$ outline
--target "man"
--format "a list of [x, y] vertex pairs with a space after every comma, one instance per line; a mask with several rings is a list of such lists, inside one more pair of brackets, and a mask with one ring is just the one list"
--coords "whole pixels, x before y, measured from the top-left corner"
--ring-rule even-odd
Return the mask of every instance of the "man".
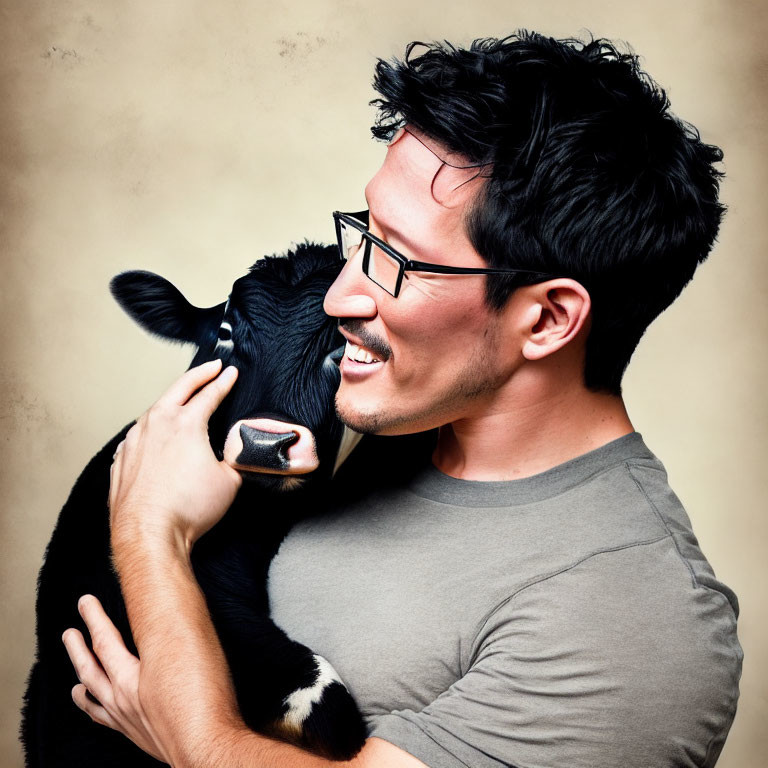
[[[434, 44], [423, 55], [376, 67], [380, 114], [374, 133], [391, 141], [382, 168], [366, 187], [369, 214], [336, 214], [340, 249], [348, 262], [324, 302], [349, 341], [336, 403], [340, 417], [354, 429], [386, 435], [440, 428], [431, 464], [408, 473], [371, 466], [368, 496], [291, 532], [272, 567], [270, 589], [277, 623], [332, 661], [369, 717], [371, 734], [355, 766], [714, 766], [735, 713], [741, 662], [735, 596], [713, 576], [660, 464], [634, 431], [619, 393], [623, 371], [646, 326], [678, 295], [714, 242], [722, 211], [713, 164], [722, 155], [668, 113], [666, 99], [628, 57], [601, 40], [583, 45], [525, 33], [502, 40], [476, 41], [468, 51]], [[94, 597], [80, 601], [103, 671], [74, 629], [64, 639], [82, 682], [72, 693], [79, 707], [172, 765], [316, 766], [324, 760], [248, 731], [239, 718], [224, 659], [188, 561], [193, 543], [226, 511], [239, 486], [239, 475], [211, 454], [204, 425], [237, 376], [213, 363], [188, 371], [132, 429], [114, 463], [110, 498], [114, 555], [142, 662], [128, 654]]]

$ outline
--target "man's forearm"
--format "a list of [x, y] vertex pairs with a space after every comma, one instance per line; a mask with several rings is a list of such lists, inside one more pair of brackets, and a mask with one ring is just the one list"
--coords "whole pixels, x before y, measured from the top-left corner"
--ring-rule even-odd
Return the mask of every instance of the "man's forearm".
[[[191, 544], [218, 522], [231, 505], [242, 482], [240, 474], [213, 454], [205, 425], [236, 381], [236, 369], [229, 367], [219, 375], [221, 360], [188, 369], [128, 432], [116, 450], [111, 471], [109, 500], [112, 550], [140, 660], [129, 653], [98, 601], [86, 601], [80, 607], [94, 643], [91, 653], [79, 631], [66, 632], [63, 639], [83, 684], [72, 689], [76, 704], [98, 722], [116, 729], [150, 752], [161, 756], [177, 767], [274, 768], [321, 768], [331, 763], [295, 747], [249, 731], [238, 710], [229, 669], [190, 563]], [[423, 764], [399, 748], [380, 739], [369, 739], [350, 766], [423, 768]], [[96, 688], [103, 693], [99, 702], [85, 695]]]
[[295, 747], [254, 733], [245, 726], [239, 713], [227, 663], [211, 621], [203, 595], [194, 577], [187, 545], [178, 535], [132, 530], [113, 535], [114, 560], [120, 579], [134, 637], [141, 658], [140, 697], [157, 729], [168, 741], [175, 766], [226, 766], [230, 768], [248, 768], [288, 766], [314, 768], [328, 766], [329, 762]]

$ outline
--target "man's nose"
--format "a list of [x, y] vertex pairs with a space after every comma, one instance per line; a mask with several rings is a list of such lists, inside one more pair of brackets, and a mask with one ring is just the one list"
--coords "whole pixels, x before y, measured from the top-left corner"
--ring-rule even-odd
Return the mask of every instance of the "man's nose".
[[362, 251], [347, 262], [339, 275], [326, 293], [323, 306], [324, 310], [329, 316], [342, 318], [347, 317], [372, 318], [377, 315], [377, 308], [375, 300], [369, 292], [369, 286], [375, 287], [362, 271]]

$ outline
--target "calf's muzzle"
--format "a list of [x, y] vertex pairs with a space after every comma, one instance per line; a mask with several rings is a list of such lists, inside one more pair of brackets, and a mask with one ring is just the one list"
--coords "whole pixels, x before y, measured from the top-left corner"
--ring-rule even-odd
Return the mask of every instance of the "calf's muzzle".
[[236, 422], [230, 429], [224, 445], [223, 457], [230, 465], [242, 472], [288, 475], [306, 474], [316, 469], [319, 464], [314, 436], [307, 427], [267, 418], [255, 418]]

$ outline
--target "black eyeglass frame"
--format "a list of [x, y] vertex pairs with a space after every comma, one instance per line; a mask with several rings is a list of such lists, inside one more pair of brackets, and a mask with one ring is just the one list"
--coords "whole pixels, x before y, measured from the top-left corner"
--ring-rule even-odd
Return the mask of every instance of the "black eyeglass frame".
[[[365, 242], [365, 248], [363, 256], [363, 272], [373, 282], [395, 298], [399, 295], [405, 271], [460, 275], [469, 274], [519, 274], [537, 276], [530, 284], [541, 282], [558, 277], [552, 274], [522, 269], [456, 267], [436, 264], [409, 259], [376, 236], [368, 231], [369, 210], [356, 213], [344, 213], [337, 211], [333, 213], [340, 259], [345, 263], [347, 259], [342, 244], [341, 221], [351, 226], [360, 232]], [[400, 265], [394, 292], [389, 291], [370, 277], [368, 270], [372, 242]]]

